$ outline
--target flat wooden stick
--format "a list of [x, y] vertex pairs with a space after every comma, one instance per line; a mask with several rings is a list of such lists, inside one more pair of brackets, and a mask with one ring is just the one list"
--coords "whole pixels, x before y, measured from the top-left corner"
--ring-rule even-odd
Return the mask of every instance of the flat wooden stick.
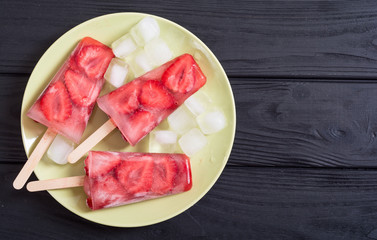
[[85, 176], [73, 176], [75, 177], [70, 177], [55, 179], [44, 180], [36, 181], [29, 182], [27, 185], [27, 190], [31, 192], [42, 191], [47, 190], [60, 189], [76, 187], [79, 187], [84, 185], [84, 180]]
[[81, 157], [91, 149], [99, 142], [108, 135], [111, 131], [115, 129], [116, 127], [110, 119], [106, 122], [91, 135], [84, 141], [75, 149], [68, 155], [68, 162], [70, 163], [74, 163], [78, 161]]
[[42, 138], [26, 162], [16, 178], [13, 183], [13, 187], [16, 189], [20, 189], [23, 187], [35, 168], [42, 157], [56, 136], [57, 134], [56, 132], [49, 128], [48, 128], [44, 134]]

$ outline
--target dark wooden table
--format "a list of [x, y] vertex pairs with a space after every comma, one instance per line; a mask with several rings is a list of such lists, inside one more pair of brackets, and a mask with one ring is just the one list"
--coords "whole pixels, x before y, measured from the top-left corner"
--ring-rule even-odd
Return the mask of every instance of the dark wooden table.
[[[206, 238], [237, 239], [377, 239], [377, 1], [210, 1], [206, 2], [146, 1], [28, 1], [0, 0], [0, 218], [0, 239], [173, 239], [199, 237]], [[227, 72], [235, 97], [237, 112], [237, 130], [233, 150], [224, 172], [208, 194], [187, 211], [165, 222], [142, 228], [116, 228], [99, 225], [80, 218], [60, 205], [46, 192], [31, 194], [24, 190], [17, 191], [12, 188], [12, 183], [26, 159], [20, 133], [20, 111], [23, 93], [32, 69], [45, 51], [57, 38], [73, 27], [91, 18], [114, 12], [144, 12], [170, 19], [194, 33], [214, 52]]]

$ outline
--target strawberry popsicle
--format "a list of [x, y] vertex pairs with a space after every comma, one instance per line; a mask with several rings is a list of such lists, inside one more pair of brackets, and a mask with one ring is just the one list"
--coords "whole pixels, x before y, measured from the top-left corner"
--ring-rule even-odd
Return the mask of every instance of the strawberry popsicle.
[[88, 206], [93, 210], [128, 204], [179, 193], [190, 190], [192, 186], [190, 163], [189, 158], [183, 154], [134, 153], [108, 152], [91, 151], [85, 161], [85, 165], [86, 175], [84, 183], [84, 190], [88, 196], [87, 201]]
[[84, 186], [84, 190], [87, 195], [87, 205], [93, 210], [118, 206], [185, 192], [192, 188], [192, 179], [190, 161], [189, 157], [183, 154], [149, 153], [118, 152], [90, 151], [85, 161], [85, 167], [86, 175], [55, 179], [44, 180], [29, 182], [26, 188], [31, 192], [46, 190], [59, 189]]
[[75, 149], [68, 157], [68, 162], [74, 163], [78, 160], [116, 127], [121, 131], [123, 137], [133, 146], [136, 144], [175, 110], [189, 97], [199, 89], [206, 83], [206, 78], [200, 68], [191, 55], [184, 54], [141, 76], [113, 91], [97, 99], [98, 106], [111, 118]]
[[48, 127], [48, 128], [13, 183], [14, 189], [21, 189], [31, 174], [50, 144], [51, 144], [57, 133], [61, 134], [74, 142], [78, 143], [85, 129], [93, 108], [104, 82], [103, 77], [106, 70], [111, 60], [114, 56], [111, 49], [98, 41], [88, 37], [84, 37], [78, 44], [69, 57], [59, 69], [43, 92], [29, 110], [27, 116], [36, 121]]
[[133, 146], [138, 142], [185, 101], [190, 96], [203, 86], [206, 82], [206, 78], [192, 56], [188, 54], [184, 54], [145, 74], [129, 83], [98, 99], [98, 106], [110, 117], [113, 122], [119, 129], [126, 140]]
[[40, 123], [52, 129], [56, 132], [66, 137], [76, 143], [78, 143], [85, 129], [93, 108], [104, 82], [103, 76], [111, 60], [114, 56], [111, 49], [103, 44], [91, 38], [87, 37], [80, 41], [69, 57], [52, 79], [48, 86], [27, 113], [27, 116]]

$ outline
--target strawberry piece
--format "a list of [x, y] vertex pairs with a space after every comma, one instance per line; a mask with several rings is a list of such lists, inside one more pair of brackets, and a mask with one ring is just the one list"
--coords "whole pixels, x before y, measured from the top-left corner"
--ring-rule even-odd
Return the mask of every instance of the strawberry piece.
[[84, 75], [76, 72], [70, 69], [65, 72], [64, 79], [65, 77], [65, 84], [68, 90], [69, 94], [71, 98], [74, 103], [80, 106], [89, 106], [93, 104], [99, 95], [100, 89], [97, 85], [96, 82], [89, 79]]
[[166, 109], [171, 107], [174, 103], [174, 99], [171, 95], [159, 81], [151, 80], [149, 80], [144, 83], [142, 87], [140, 98], [140, 102], [145, 106], [150, 108], [161, 109]]
[[163, 74], [161, 80], [165, 86], [169, 89], [174, 92], [185, 93], [189, 92], [194, 86], [195, 82], [195, 79], [193, 65], [195, 62], [192, 56], [188, 54], [185, 54], [179, 57], [178, 57], [176, 61], [171, 64], [166, 70]]
[[190, 158], [186, 155], [182, 154], [183, 160], [178, 163], [177, 161], [177, 174], [174, 180], [174, 184], [177, 185], [183, 185], [184, 187], [184, 189], [182, 190], [186, 191], [190, 190], [192, 187], [192, 175], [190, 165]]
[[133, 146], [143, 137], [153, 129], [156, 125], [155, 119], [153, 114], [147, 111], [139, 110], [140, 111], [136, 111], [130, 118], [129, 121], [129, 125], [130, 129], [126, 134], [127, 141]]
[[155, 193], [162, 195], [172, 190], [173, 188], [174, 179], [177, 173], [177, 168], [176, 164], [174, 160], [167, 156], [166, 156], [161, 159], [155, 162], [154, 167], [154, 181], [151, 190]]
[[193, 67], [194, 69], [195, 83], [195, 87], [196, 89], [200, 89], [206, 82], [206, 77], [200, 68], [196, 63]]
[[72, 112], [72, 106], [67, 90], [64, 85], [61, 81], [57, 81], [49, 86], [44, 93], [40, 100], [40, 107], [43, 113], [47, 120], [51, 121], [62, 122], [70, 117]]
[[81, 71], [77, 65], [75, 56], [71, 56], [68, 61], [67, 66], [70, 69], [76, 72], [80, 72]]
[[128, 193], [133, 194], [138, 194], [138, 196], [142, 196], [142, 195], [150, 190], [153, 180], [152, 176], [153, 172], [153, 160], [151, 156], [145, 155], [147, 156], [137, 157], [123, 162], [116, 170], [117, 177], [120, 183], [121, 183]]
[[85, 168], [89, 177], [94, 178], [96, 178], [104, 175], [109, 173], [111, 171], [121, 163], [121, 158], [117, 155], [104, 152], [91, 152], [92, 156], [91, 158], [86, 158], [85, 163], [86, 167]]
[[102, 46], [92, 45], [88, 45], [79, 50], [76, 56], [77, 65], [84, 71], [89, 78], [94, 79], [98, 79], [102, 78], [110, 62], [114, 55], [111, 51]]
[[140, 93], [140, 89], [138, 85], [133, 82], [131, 82], [114, 91], [109, 94], [109, 99], [112, 103], [116, 111], [121, 113], [128, 114], [133, 112], [138, 108], [139, 104], [139, 102], [138, 97]]
[[121, 204], [127, 200], [127, 195], [125, 190], [115, 177], [110, 174], [104, 176], [97, 180], [93, 180], [92, 187], [90, 192], [90, 196], [87, 200], [88, 206], [94, 210], [99, 209], [106, 207], [116, 206]]

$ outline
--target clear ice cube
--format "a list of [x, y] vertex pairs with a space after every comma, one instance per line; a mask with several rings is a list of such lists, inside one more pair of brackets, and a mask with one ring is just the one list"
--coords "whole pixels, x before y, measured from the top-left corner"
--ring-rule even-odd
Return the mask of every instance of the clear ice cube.
[[196, 120], [201, 130], [204, 134], [212, 134], [217, 132], [223, 129], [227, 124], [226, 118], [223, 112], [219, 110], [215, 110], [210, 112], [206, 112], [197, 117]]
[[176, 149], [177, 138], [177, 134], [175, 132], [166, 130], [155, 130], [150, 133], [149, 142], [149, 152], [162, 153], [174, 153]]
[[196, 116], [198, 116], [203, 113], [208, 109], [211, 104], [212, 101], [211, 100], [203, 91], [200, 90], [194, 94], [187, 99], [184, 103], [187, 108], [188, 109]]
[[165, 63], [173, 58], [173, 54], [172, 52], [166, 43], [160, 38], [155, 38], [149, 42], [145, 45], [144, 49], [146, 53], [150, 58], [154, 66], [159, 66]]
[[57, 135], [56, 137], [50, 146], [47, 152], [47, 156], [53, 161], [58, 164], [66, 164], [68, 155], [74, 150], [74, 143], [71, 141], [60, 135]]
[[153, 69], [153, 64], [151, 60], [144, 50], [141, 50], [137, 52], [129, 62], [130, 68], [131, 68], [133, 72], [135, 77], [138, 77], [149, 71]]
[[175, 132], [167, 130], [159, 130], [154, 132], [155, 138], [158, 143], [165, 144], [173, 144], [177, 142], [177, 134]]
[[181, 137], [178, 142], [180, 147], [185, 154], [191, 157], [192, 156], [205, 147], [207, 143], [207, 138], [203, 134], [198, 128], [193, 128]]
[[194, 116], [183, 106], [182, 106], [178, 108], [175, 111], [169, 115], [167, 119], [170, 127], [171, 129], [179, 134], [183, 134], [196, 126], [196, 124]]
[[143, 46], [148, 42], [154, 38], [158, 37], [160, 33], [160, 29], [158, 24], [156, 20], [152, 17], [145, 17], [133, 27], [131, 28], [130, 33], [134, 40], [139, 46]]
[[108, 82], [117, 88], [118, 88], [123, 85], [126, 79], [128, 72], [128, 64], [121, 60], [116, 58], [113, 58], [110, 63], [104, 77]]
[[133, 40], [130, 34], [126, 34], [117, 40], [113, 42], [111, 46], [113, 51], [114, 55], [119, 58], [125, 58], [137, 49], [137, 45], [136, 44]]

